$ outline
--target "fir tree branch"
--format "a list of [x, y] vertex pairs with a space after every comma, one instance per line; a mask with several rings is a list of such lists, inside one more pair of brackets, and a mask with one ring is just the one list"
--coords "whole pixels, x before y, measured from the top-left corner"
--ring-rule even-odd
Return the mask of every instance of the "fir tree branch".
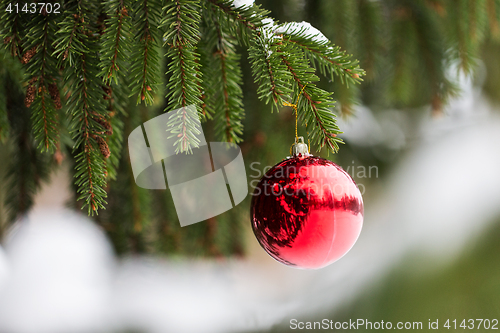
[[256, 3], [250, 6], [235, 8], [232, 0], [206, 0], [211, 4], [219, 9], [228, 19], [227, 26], [231, 35], [237, 37], [242, 45], [249, 46], [251, 40], [257, 36], [261, 36], [262, 32], [259, 28], [262, 26], [262, 21], [270, 12], [259, 7]]
[[106, 193], [105, 189], [107, 172], [105, 159], [110, 155], [109, 147], [104, 137], [107, 130], [102, 120], [107, 118], [103, 101], [102, 84], [102, 78], [99, 74], [99, 62], [98, 53], [99, 49], [97, 27], [89, 24], [96, 21], [98, 11], [92, 2], [74, 1], [67, 4], [67, 10], [73, 18], [64, 20], [60, 25], [56, 50], [55, 54], [62, 55], [61, 64], [64, 68], [64, 80], [68, 91], [67, 112], [71, 119], [70, 126], [74, 144], [73, 150], [76, 164], [75, 183], [79, 195], [78, 200], [84, 200], [83, 208], [87, 207], [89, 215], [97, 213], [98, 209], [104, 208]]
[[170, 46], [167, 55], [171, 60], [167, 74], [171, 74], [171, 78], [168, 88], [169, 106], [172, 108], [185, 107], [192, 104], [197, 105], [201, 96], [199, 94], [198, 84], [201, 79], [199, 70], [199, 56], [196, 52], [195, 48], [198, 42], [199, 36], [199, 23], [201, 18], [199, 12], [199, 1], [183, 0], [176, 0], [164, 8], [164, 11], [167, 15], [162, 25], [168, 29], [164, 36], [165, 44]]
[[105, 21], [105, 30], [101, 40], [101, 61], [100, 65], [102, 70], [100, 75], [104, 78], [104, 98], [107, 110], [105, 117], [98, 118], [101, 125], [104, 125], [106, 131], [98, 133], [106, 135], [106, 139], [111, 154], [107, 163], [108, 178], [112, 180], [116, 179], [121, 156], [123, 137], [123, 118], [126, 114], [125, 109], [128, 101], [126, 88], [130, 85], [127, 78], [129, 63], [127, 60], [130, 55], [131, 31], [131, 20], [129, 13], [131, 6], [128, 0], [114, 0], [105, 4], [108, 17]]
[[[357, 91], [356, 84], [361, 82], [365, 72], [359, 68], [358, 61], [346, 54], [344, 50], [355, 51], [360, 57], [366, 53], [359, 52], [359, 47], [365, 44], [358, 42], [357, 36], [359, 31], [358, 27], [365, 23], [358, 17], [358, 8], [363, 1], [339, 0], [334, 2], [323, 1], [315, 6], [315, 15], [319, 19], [311, 21], [315, 24], [323, 22], [321, 29], [328, 32], [330, 37], [335, 38], [331, 40], [314, 27], [305, 22], [299, 23], [288, 23], [278, 26], [279, 33], [283, 33], [284, 38], [296, 43], [302, 49], [313, 66], [330, 81], [328, 89], [335, 92], [334, 98], [339, 104], [339, 113], [345, 116], [353, 113], [353, 105]], [[369, 32], [376, 30], [370, 27]]]
[[287, 70], [286, 66], [282, 62], [278, 50], [278, 43], [282, 43], [280, 39], [274, 40], [270, 40], [264, 35], [253, 40], [249, 49], [249, 59], [251, 63], [253, 75], [256, 83], [258, 83], [258, 93], [259, 99], [263, 100], [267, 104], [272, 101], [273, 108], [279, 109], [283, 104], [284, 100], [283, 98], [289, 95], [292, 91], [290, 88], [291, 77]]
[[[310, 82], [319, 81], [318, 77], [313, 74], [314, 70], [308, 66], [307, 58], [323, 75], [328, 75], [333, 79], [333, 75], [337, 74], [346, 85], [350, 83], [359, 83], [365, 72], [359, 67], [358, 62], [353, 60], [327, 39], [319, 31], [317, 36], [310, 33], [304, 24], [285, 24], [277, 26], [269, 22], [262, 27], [263, 34], [259, 53], [258, 46], [250, 49], [250, 56], [253, 72], [259, 85], [259, 97], [267, 102], [272, 99], [275, 105], [283, 104], [282, 93], [278, 92], [275, 77], [280, 77], [280, 90], [287, 91], [285, 87], [290, 84], [289, 81], [295, 82], [300, 89], [306, 86], [304, 96], [307, 102], [305, 111], [308, 116], [302, 118], [305, 124], [312, 123], [316, 125], [311, 132], [311, 137], [316, 141], [320, 148], [326, 146], [334, 152], [338, 150], [338, 144], [343, 141], [335, 136], [340, 132], [333, 117], [335, 116], [330, 110], [333, 105], [333, 101], [327, 92], [313, 85], [309, 86]], [[278, 74], [274, 76], [273, 67]], [[344, 108], [348, 107], [347, 103], [343, 103]], [[276, 60], [278, 54], [279, 61]]]
[[111, 127], [113, 130], [107, 141], [111, 153], [108, 164], [107, 163], [108, 177], [111, 180], [115, 180], [117, 176], [121, 155], [121, 149], [123, 145], [123, 119], [124, 115], [122, 113], [114, 111], [110, 117], [112, 118], [109, 120]]
[[358, 2], [359, 14], [359, 23], [361, 26], [359, 29], [360, 36], [359, 45], [360, 49], [358, 53], [361, 58], [361, 64], [367, 73], [366, 78], [369, 80], [375, 78], [377, 74], [375, 65], [379, 60], [380, 56], [378, 51], [382, 48], [381, 38], [382, 34], [383, 20], [381, 11], [382, 7], [381, 3], [368, 0], [362, 0]]
[[23, 104], [24, 94], [18, 84], [20, 77], [16, 78], [18, 82], [14, 80], [15, 75], [11, 74], [11, 69], [6, 69], [7, 73], [0, 82], [5, 90], [6, 94], [6, 106], [11, 130], [9, 143], [10, 149], [10, 157], [7, 161], [8, 170], [5, 176], [5, 182], [9, 190], [9, 194], [6, 199], [6, 205], [8, 209], [9, 217], [9, 221], [13, 222], [32, 207], [33, 201], [33, 197], [41, 185], [43, 181], [47, 180], [51, 169], [51, 160], [48, 155], [37, 150], [31, 129], [30, 111]]
[[123, 119], [127, 116], [126, 109], [128, 100], [127, 96], [129, 91], [124, 87], [128, 86], [126, 77], [121, 70], [117, 75], [117, 80], [118, 84], [112, 83], [111, 86], [105, 86], [106, 90], [105, 91], [106, 94], [104, 98], [107, 102], [107, 116], [101, 119], [105, 122], [105, 127], [106, 131], [102, 134], [106, 134], [106, 142], [108, 143], [109, 149], [112, 153], [108, 160], [107, 166], [108, 178], [112, 180], [116, 179], [122, 152], [123, 139], [124, 123]]
[[224, 107], [224, 112], [220, 114], [224, 119], [218, 122], [222, 130], [218, 130], [223, 141], [238, 143], [242, 140], [240, 136], [243, 132], [243, 127], [241, 122], [244, 112], [242, 106], [242, 92], [239, 85], [241, 80], [241, 72], [237, 63], [238, 59], [235, 54], [230, 54], [228, 50], [221, 50], [219, 56], [221, 71], [221, 79], [222, 83], [221, 87], [222, 91], [219, 96]]
[[460, 1], [455, 4], [450, 3], [447, 9], [447, 23], [452, 29], [448, 29], [449, 36], [451, 41], [450, 46], [451, 52], [448, 52], [451, 61], [456, 61], [464, 72], [470, 74], [477, 65], [477, 58], [479, 58], [479, 44], [485, 37], [488, 25], [487, 8], [486, 1]]
[[165, 18], [162, 24], [167, 30], [164, 36], [165, 45], [170, 46], [167, 55], [171, 59], [167, 73], [170, 77], [170, 81], [167, 86], [168, 90], [168, 110], [180, 108], [179, 112], [183, 114], [173, 118], [169, 125], [173, 130], [171, 135], [177, 135], [179, 139], [175, 143], [177, 152], [190, 152], [200, 144], [192, 131], [198, 131], [195, 127], [197, 114], [189, 111], [186, 107], [193, 105], [198, 109], [201, 101], [200, 85], [201, 74], [199, 61], [200, 57], [196, 50], [199, 37], [200, 5], [198, 0], [175, 0], [168, 3], [164, 8]]
[[56, 16], [39, 14], [33, 17], [30, 23], [29, 31], [24, 49], [27, 50], [23, 55], [22, 62], [27, 67], [26, 71], [28, 79], [28, 85], [25, 105], [32, 108], [32, 122], [35, 138], [39, 143], [39, 148], [46, 151], [55, 151], [59, 135], [57, 113], [56, 109], [62, 108], [59, 101], [59, 93], [55, 79], [58, 75], [58, 70], [56, 66], [56, 60], [53, 56], [52, 36], [55, 34], [56, 24], [55, 20]]
[[103, 76], [106, 83], [109, 84], [113, 79], [116, 85], [118, 80], [116, 73], [124, 66], [125, 59], [130, 53], [130, 41], [131, 27], [129, 14], [130, 6], [126, 0], [114, 0], [105, 3], [108, 18], [106, 20], [106, 28], [101, 40], [101, 61], [100, 65], [102, 69], [101, 75]]
[[217, 37], [215, 40], [216, 44], [213, 49], [214, 62], [217, 68], [215, 71], [218, 82], [215, 86], [220, 88], [216, 95], [216, 111], [218, 115], [217, 120], [216, 129], [219, 136], [223, 141], [234, 143], [240, 143], [243, 131], [242, 121], [244, 114], [242, 99], [243, 95], [241, 88], [242, 81], [241, 76], [242, 76], [239, 64], [239, 57], [235, 52], [235, 45], [227, 34], [223, 29], [221, 22], [221, 17], [216, 14], [213, 18]]
[[[23, 214], [27, 213], [33, 204], [33, 197], [41, 186], [42, 182], [48, 179], [50, 172], [50, 158], [46, 155], [42, 153], [36, 148], [36, 144], [32, 139], [30, 128], [24, 128], [21, 133], [15, 133], [13, 150], [11, 153], [12, 158], [8, 162], [8, 171], [6, 175], [6, 182], [9, 189], [9, 195], [6, 201], [9, 213], [9, 219], [12, 223]], [[24, 116], [30, 116], [28, 110]]]
[[23, 44], [25, 36], [25, 28], [27, 24], [27, 15], [24, 15], [15, 11], [7, 12], [7, 6], [13, 2], [8, 1], [2, 1], [0, 8], [1, 12], [0, 19], [1, 24], [0, 29], [0, 41], [13, 57], [21, 59], [23, 52]]
[[139, 0], [132, 3], [133, 21], [133, 30], [137, 31], [133, 40], [139, 45], [132, 48], [130, 74], [132, 79], [130, 83], [131, 95], [137, 95], [137, 105], [144, 101], [146, 105], [152, 105], [154, 100], [153, 95], [160, 81], [160, 58], [158, 49], [159, 45], [158, 27], [160, 22], [161, 14], [161, 1], [157, 0]]
[[333, 80], [333, 74], [339, 76], [345, 85], [360, 83], [362, 80], [362, 76], [366, 74], [364, 70], [360, 68], [357, 60], [353, 60], [347, 55], [345, 51], [341, 51], [340, 47], [334, 45], [327, 40], [317, 40], [314, 36], [308, 35], [306, 29], [294, 29], [286, 24], [282, 26], [284, 30], [283, 37], [289, 42], [293, 43], [301, 48], [314, 66], [319, 69], [322, 74], [329, 77]]
[[96, 92], [100, 88], [96, 81], [97, 77], [97, 67], [91, 66], [97, 59], [92, 59], [90, 55], [83, 54], [75, 71], [83, 78], [73, 83], [73, 93], [68, 102], [68, 107], [73, 117], [72, 121], [73, 135], [75, 142], [74, 149], [76, 153], [76, 165], [75, 184], [78, 186], [79, 200], [83, 199], [88, 208], [89, 214], [97, 213], [99, 208], [103, 209], [105, 204], [106, 192], [104, 188], [106, 184], [106, 164], [104, 158], [108, 157], [105, 146], [105, 142], [99, 134], [103, 130], [96, 118], [103, 117], [102, 105], [100, 102], [101, 97]]
[[260, 35], [260, 31], [257, 31], [258, 25], [255, 23], [245, 15], [242, 15], [242, 12], [248, 11], [250, 9], [237, 9], [232, 6], [233, 2], [232, 0], [209, 0], [207, 1], [218, 7], [228, 15], [232, 17], [236, 21], [242, 24], [247, 28], [251, 30], [254, 30], [256, 34]]
[[67, 8], [72, 8], [72, 10], [66, 9], [74, 14], [72, 15], [67, 15], [60, 24], [59, 29], [57, 33], [58, 37], [55, 42], [55, 54], [59, 60], [59, 64], [66, 60], [68, 66], [73, 66], [75, 62], [73, 58], [81, 56], [84, 53], [89, 51], [85, 44], [85, 40], [81, 40], [75, 36], [84, 28], [84, 17], [79, 16], [74, 8], [78, 4], [70, 3]]
[[300, 110], [299, 114], [299, 118], [306, 126], [311, 125], [310, 135], [311, 141], [317, 145], [320, 149], [325, 146], [333, 152], [337, 152], [339, 148], [338, 144], [344, 142], [336, 136], [341, 133], [335, 121], [335, 115], [332, 111], [334, 103], [329, 93], [317, 87], [313, 82], [320, 80], [314, 73], [314, 70], [308, 66], [307, 61], [301, 51], [296, 49], [296, 46], [292, 43], [286, 43], [286, 40], [278, 51], [283, 62], [297, 85], [297, 93], [303, 89], [303, 97], [299, 101], [298, 110]]
[[[197, 76], [200, 78], [198, 82], [200, 97], [201, 106], [200, 104], [201, 119], [204, 121], [213, 119], [212, 115], [209, 110], [207, 106], [207, 99], [206, 90], [207, 92], [205, 85], [202, 84], [206, 82], [201, 79], [202, 75]], [[200, 55], [200, 67], [204, 67], [201, 64], [201, 53]]]
[[217, 88], [208, 78], [215, 78], [219, 73], [216, 72], [218, 69], [214, 62], [214, 53], [216, 50], [218, 36], [213, 24], [213, 7], [209, 4], [202, 7], [200, 27], [200, 35], [202, 37], [197, 44], [197, 52], [200, 56], [200, 76], [208, 79], [204, 80], [200, 80], [199, 83], [201, 98], [201, 111], [204, 119], [213, 119], [213, 116], [216, 112], [215, 99]]

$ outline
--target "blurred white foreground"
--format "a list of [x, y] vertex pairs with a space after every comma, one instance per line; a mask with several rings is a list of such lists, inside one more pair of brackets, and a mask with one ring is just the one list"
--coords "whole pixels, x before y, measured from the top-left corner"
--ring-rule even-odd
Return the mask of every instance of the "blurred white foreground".
[[[119, 262], [115, 258], [102, 231], [84, 217], [53, 209], [49, 212], [35, 211], [12, 230], [4, 242], [5, 255], [0, 247], [0, 332], [66, 333], [71, 332], [104, 332], [134, 330], [149, 332], [232, 332], [266, 328], [283, 321], [315, 314], [332, 313], [346, 301], [356, 296], [411, 252], [438, 259], [448, 258], [458, 253], [465, 243], [486, 228], [491, 220], [500, 214], [499, 200], [500, 196], [500, 120], [470, 92], [469, 96], [452, 105], [448, 116], [421, 125], [427, 132], [422, 136], [433, 140], [420, 140], [392, 173], [377, 199], [365, 202], [365, 227], [356, 245], [344, 258], [329, 267], [316, 271], [303, 271], [289, 268], [275, 262], [259, 249], [245, 261], [212, 262], [188, 261], [182, 263], [150, 258], [130, 258]], [[391, 131], [382, 130], [375, 133], [383, 141], [385, 135], [403, 135], [402, 140], [409, 140], [396, 127]], [[375, 118], [360, 113], [359, 123], [368, 122], [367, 128], [375, 128]], [[351, 132], [355, 141], [356, 132], [354, 127]]]

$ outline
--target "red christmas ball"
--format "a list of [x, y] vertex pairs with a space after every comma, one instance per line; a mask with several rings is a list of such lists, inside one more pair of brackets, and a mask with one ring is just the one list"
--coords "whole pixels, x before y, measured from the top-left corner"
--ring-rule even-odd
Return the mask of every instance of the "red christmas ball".
[[363, 203], [361, 194], [351, 176], [335, 163], [322, 158], [298, 154], [277, 164], [264, 175], [255, 189], [251, 204], [251, 222], [254, 233], [260, 244], [271, 257], [284, 264], [298, 268], [313, 269], [324, 267], [338, 260], [350, 250], [360, 234], [363, 222]]

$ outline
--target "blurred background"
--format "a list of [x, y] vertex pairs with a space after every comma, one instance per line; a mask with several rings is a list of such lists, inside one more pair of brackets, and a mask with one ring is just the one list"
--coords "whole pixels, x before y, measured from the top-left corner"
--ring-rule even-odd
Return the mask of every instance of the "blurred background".
[[[69, 171], [72, 166], [63, 147], [60, 167], [51, 172], [36, 167], [46, 157], [29, 149], [30, 140], [4, 140], [0, 145], [0, 236], [0, 332], [290, 332], [290, 321], [344, 321], [363, 319], [375, 322], [422, 322], [425, 331], [429, 321], [439, 320], [440, 331], [448, 318], [461, 323], [463, 319], [500, 319], [500, 1], [492, 0], [258, 0], [278, 21], [307, 21], [356, 58], [368, 73], [362, 85], [348, 88], [322, 77], [321, 87], [334, 92], [339, 124], [345, 144], [336, 155], [310, 150], [341, 165], [356, 180], [364, 197], [365, 213], [363, 232], [353, 249], [337, 263], [317, 271], [293, 270], [274, 261], [262, 250], [251, 232], [249, 212], [250, 196], [236, 208], [204, 222], [180, 228], [169, 191], [144, 190], [135, 185], [125, 145], [116, 180], [109, 184], [108, 208], [92, 219], [82, 215], [74, 199], [75, 193]], [[244, 75], [245, 131], [242, 145], [250, 193], [266, 169], [286, 157], [294, 136], [294, 117], [289, 107], [271, 115], [270, 107], [259, 102], [245, 51], [241, 49]], [[131, 130], [162, 112], [166, 101], [158, 96], [154, 108], [136, 107], [133, 100], [126, 105], [125, 139]], [[19, 66], [6, 58], [0, 65], [3, 90]], [[30, 166], [27, 171], [16, 168], [17, 161], [5, 157], [13, 151]], [[21, 114], [15, 130], [26, 139], [26, 122]], [[204, 124], [207, 140], [214, 141], [211, 122]], [[299, 128], [299, 134], [306, 135], [307, 128]]]

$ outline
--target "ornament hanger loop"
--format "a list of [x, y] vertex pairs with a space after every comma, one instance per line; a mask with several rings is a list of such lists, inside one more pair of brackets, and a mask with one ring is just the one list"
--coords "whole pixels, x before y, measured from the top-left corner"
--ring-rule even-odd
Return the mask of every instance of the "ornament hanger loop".
[[[293, 108], [295, 112], [295, 142], [290, 148], [290, 154], [292, 154], [292, 148], [294, 151], [293, 155], [301, 153], [302, 154], [309, 154], [310, 152], [310, 144], [309, 142], [309, 146], [305, 144], [304, 139], [303, 137], [298, 137], [298, 104], [300, 97], [304, 91], [305, 87], [306, 89], [307, 84], [305, 84], [302, 88], [300, 92], [297, 97], [296, 103], [294, 104], [285, 101], [283, 104], [285, 106], [289, 106]], [[302, 141], [300, 144], [298, 141], [300, 138]]]
[[307, 85], [307, 84], [303, 86], [300, 92], [297, 97], [296, 103], [294, 104], [284, 101], [283, 104], [285, 106], [289, 106], [293, 108], [295, 112], [295, 137], [297, 142], [298, 136], [298, 104], [300, 97], [302, 94]]

